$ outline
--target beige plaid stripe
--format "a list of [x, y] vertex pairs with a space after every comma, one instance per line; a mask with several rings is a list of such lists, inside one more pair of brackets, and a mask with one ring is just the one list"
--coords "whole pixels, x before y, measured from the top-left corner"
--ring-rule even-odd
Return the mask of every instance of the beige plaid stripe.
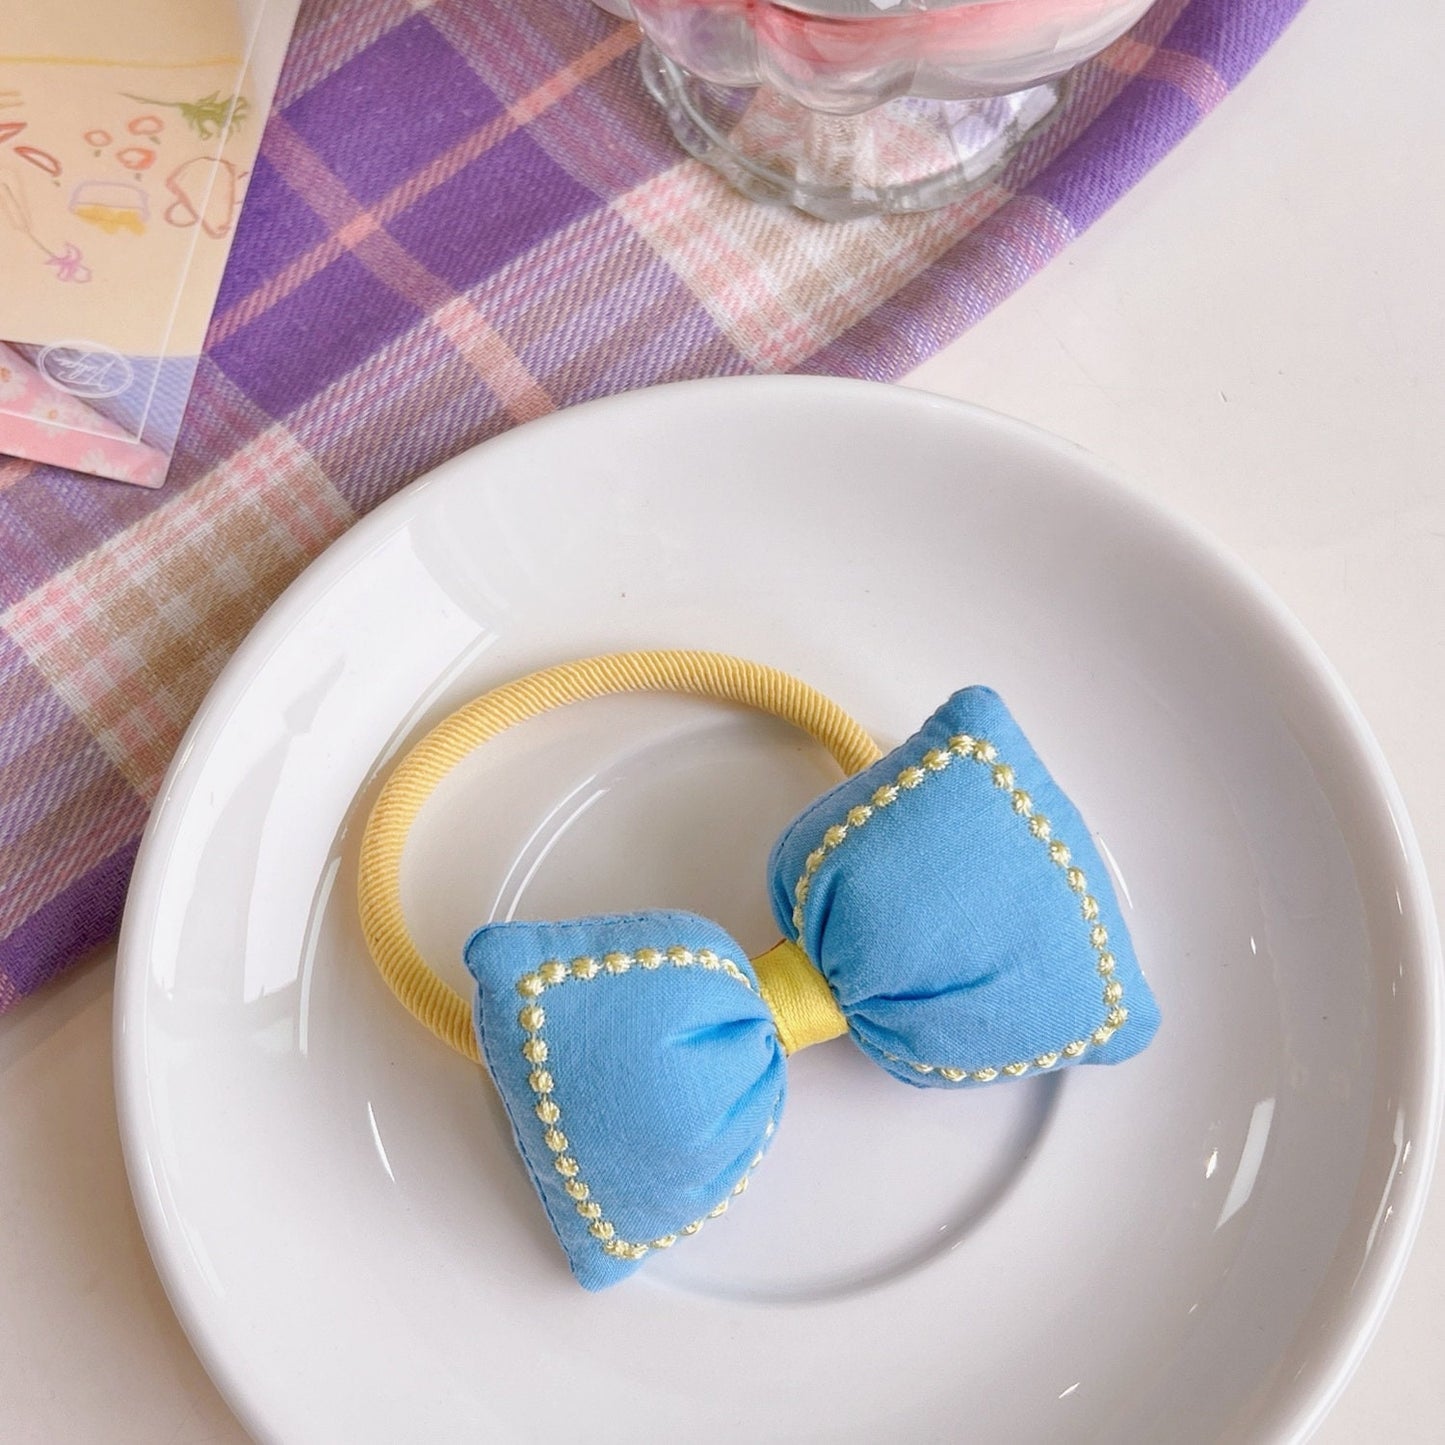
[[872, 218], [841, 225], [804, 221], [785, 209], [761, 207], [734, 191], [700, 162], [688, 161], [667, 170], [617, 200], [615, 206], [681, 277], [745, 357], [760, 371], [784, 371], [797, 364], [875, 309], [1008, 199], [1008, 191], [989, 185], [956, 206], [917, 215]]
[[15, 640], [0, 632], [0, 713], [4, 719], [0, 750], [0, 879], [0, 940], [74, 880], [99, 865], [138, 833], [145, 819], [145, 804], [95, 744], [83, 723], [56, 697], [46, 678], [27, 661]]
[[122, 532], [17, 603], [0, 621], [142, 797], [152, 799], [182, 732], [220, 667], [266, 606], [303, 566], [353, 521], [353, 511], [284, 426], [274, 426], [171, 503]]

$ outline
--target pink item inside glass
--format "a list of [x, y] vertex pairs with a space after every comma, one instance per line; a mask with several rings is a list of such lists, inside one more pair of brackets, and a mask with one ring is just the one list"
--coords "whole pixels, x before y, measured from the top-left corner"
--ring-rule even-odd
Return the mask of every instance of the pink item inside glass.
[[1149, 6], [1146, 0], [860, 0], [632, 0], [632, 9], [649, 36], [667, 56], [700, 78], [724, 85], [770, 84], [823, 111], [855, 111], [903, 94], [946, 99], [1002, 93], [1035, 84], [1063, 73], [1117, 37]]

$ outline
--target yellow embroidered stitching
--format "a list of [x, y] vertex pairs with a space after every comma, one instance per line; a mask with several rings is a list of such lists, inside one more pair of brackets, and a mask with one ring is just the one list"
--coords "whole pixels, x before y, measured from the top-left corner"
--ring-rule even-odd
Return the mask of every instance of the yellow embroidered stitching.
[[1032, 1069], [1052, 1069], [1062, 1058], [1075, 1059], [1091, 1046], [1104, 1047], [1127, 1019], [1122, 985], [1114, 975], [1117, 961], [1109, 950], [1107, 929], [1099, 921], [1098, 900], [1088, 893], [1085, 873], [1073, 864], [1067, 844], [1053, 837], [1048, 817], [1035, 811], [1030, 794], [1017, 786], [1013, 768], [999, 759], [995, 746], [987, 740], [960, 733], [949, 738], [947, 749], [929, 749], [917, 764], [902, 768], [894, 782], [877, 787], [867, 804], [853, 806], [844, 820], [825, 829], [821, 845], [808, 854], [795, 890], [792, 920], [797, 938], [801, 941], [804, 925], [804, 906], [815, 874], [828, 855], [879, 811], [897, 801], [901, 790], [912, 790], [949, 767], [956, 757], [988, 766], [994, 787], [1008, 791], [1014, 813], [1027, 820], [1029, 832], [1045, 846], [1051, 861], [1064, 871], [1068, 888], [1080, 897], [1081, 917], [1089, 927], [1090, 944], [1097, 955], [1096, 970], [1104, 980], [1103, 999], [1107, 1011], [1103, 1023], [1086, 1037], [1073, 1040], [1033, 1058], [975, 1070], [912, 1061], [885, 1051], [888, 1061], [904, 1063], [923, 1076], [935, 1072], [949, 1082], [991, 1083], [1000, 1073], [1017, 1078]]
[[[519, 979], [515, 988], [526, 1002], [516, 1017], [525, 1035], [520, 1054], [532, 1066], [527, 1081], [537, 1101], [533, 1109], [544, 1130], [542, 1138], [578, 1214], [588, 1223], [589, 1231], [606, 1253], [618, 1259], [640, 1260], [653, 1249], [669, 1249], [679, 1237], [696, 1234], [708, 1220], [726, 1213], [731, 1198], [743, 1193], [764, 1155], [759, 1151], [728, 1196], [705, 1215], [673, 1232], [642, 1243], [622, 1239], [583, 1179], [561, 1124], [562, 1112], [554, 1096], [556, 1084], [551, 1072], [540, 1066], [548, 1061], [549, 1048], [542, 1034], [546, 1021], [545, 1009], [536, 1001], [547, 991], [569, 981], [584, 982], [597, 978], [622, 976], [634, 966], [653, 971], [665, 962], [675, 967], [695, 967], [724, 973], [755, 994], [754, 985], [734, 962], [708, 949], [693, 951], [676, 944], [664, 950], [645, 948], [632, 953], [611, 952], [599, 960], [588, 955], [575, 958], [567, 964], [551, 959]], [[772, 1137], [776, 1119], [769, 1121], [764, 1138]]]

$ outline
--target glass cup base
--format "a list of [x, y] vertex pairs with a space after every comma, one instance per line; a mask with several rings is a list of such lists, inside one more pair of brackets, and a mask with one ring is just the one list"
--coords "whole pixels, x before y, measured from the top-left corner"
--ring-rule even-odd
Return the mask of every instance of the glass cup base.
[[698, 78], [645, 41], [639, 54], [642, 76], [681, 146], [755, 201], [789, 205], [824, 221], [931, 210], [963, 199], [994, 179], [1023, 140], [1049, 124], [1059, 114], [1067, 79], [1056, 79], [1006, 94], [960, 100], [899, 97], [855, 115], [836, 115], [814, 111], [768, 86], [725, 86]]

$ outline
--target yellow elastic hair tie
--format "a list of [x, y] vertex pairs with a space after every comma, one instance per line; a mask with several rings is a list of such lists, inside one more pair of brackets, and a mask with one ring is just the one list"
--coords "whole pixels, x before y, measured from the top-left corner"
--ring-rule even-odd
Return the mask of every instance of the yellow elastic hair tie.
[[[413, 943], [401, 909], [400, 868], [407, 836], [420, 810], [435, 788], [466, 755], [510, 726], [548, 710], [581, 700], [626, 692], [668, 691], [747, 705], [792, 723], [818, 741], [850, 776], [878, 760], [881, 751], [860, 725], [827, 697], [785, 672], [737, 657], [705, 651], [661, 650], [615, 653], [558, 665], [501, 685], [460, 708], [437, 725], [408, 752], [389, 777], [367, 821], [361, 845], [358, 892], [363, 933], [376, 966], [399, 1001], [436, 1036], [469, 1059], [480, 1062], [469, 1002], [436, 975]], [[780, 1041], [787, 1052], [843, 1034], [847, 1026], [825, 981], [799, 946], [785, 940], [753, 961], [763, 996], [775, 1017]]]

